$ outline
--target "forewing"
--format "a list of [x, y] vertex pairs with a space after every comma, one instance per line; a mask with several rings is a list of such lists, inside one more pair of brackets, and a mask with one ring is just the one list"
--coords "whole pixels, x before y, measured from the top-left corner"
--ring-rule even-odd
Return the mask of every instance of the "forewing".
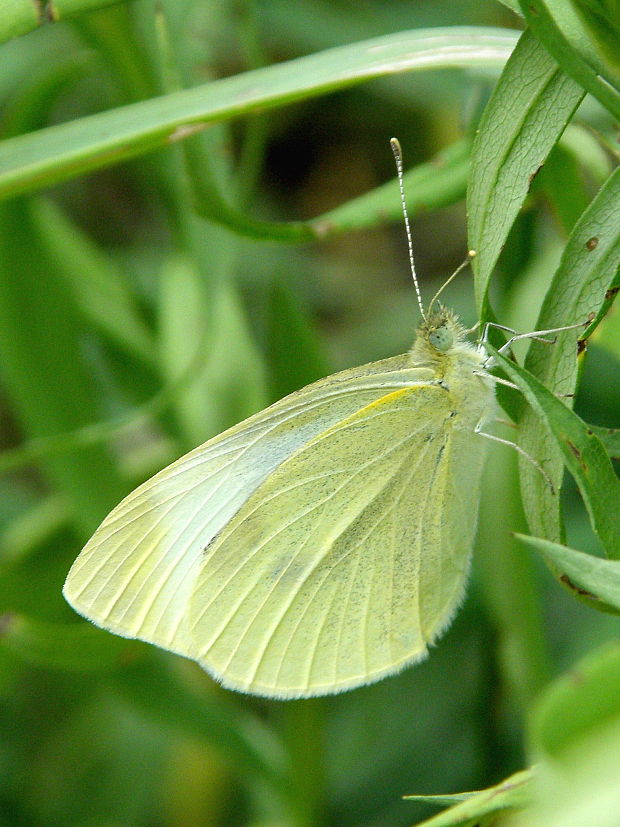
[[409, 368], [407, 355], [389, 359], [329, 377], [284, 399], [182, 457], [126, 497], [103, 522], [74, 563], [65, 583], [64, 595], [79, 613], [100, 625], [123, 636], [139, 638], [189, 656], [196, 654], [187, 626], [188, 605], [204, 549], [274, 469], [307, 441], [381, 395], [423, 378], [428, 371]]
[[466, 438], [451, 427], [450, 394], [434, 383], [394, 391], [344, 419], [301, 447], [263, 482], [206, 551], [190, 604], [190, 621], [196, 657], [205, 668], [230, 687], [275, 697], [301, 697], [335, 692], [375, 680], [425, 656], [427, 644], [447, 625], [462, 595], [475, 528], [483, 441], [468, 430]]

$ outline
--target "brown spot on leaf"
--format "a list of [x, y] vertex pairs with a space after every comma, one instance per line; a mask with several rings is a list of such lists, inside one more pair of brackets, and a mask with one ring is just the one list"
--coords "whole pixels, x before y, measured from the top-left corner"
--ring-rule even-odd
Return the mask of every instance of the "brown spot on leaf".
[[605, 296], [605, 300], [610, 300], [616, 295], [617, 295], [620, 290], [620, 286], [616, 286], [606, 291]]
[[532, 173], [530, 175], [528, 179], [528, 190], [530, 186], [531, 187], [532, 182], [539, 173], [542, 168], [543, 164], [540, 164], [536, 170]]
[[587, 340], [583, 339], [579, 339], [577, 343], [577, 356], [579, 356], [584, 352], [587, 350]]
[[598, 597], [592, 593], [574, 584], [566, 574], [562, 574], [559, 579], [571, 589], [581, 596], [586, 596], [594, 600], [598, 600]]
[[594, 236], [593, 236], [586, 241], [585, 246], [588, 251], [593, 251], [598, 245], [599, 241], [598, 237]]
[[587, 473], [588, 469], [586, 464], [583, 460], [582, 453], [578, 447], [567, 438], [565, 439], [566, 443], [569, 449], [577, 459], [583, 471]]

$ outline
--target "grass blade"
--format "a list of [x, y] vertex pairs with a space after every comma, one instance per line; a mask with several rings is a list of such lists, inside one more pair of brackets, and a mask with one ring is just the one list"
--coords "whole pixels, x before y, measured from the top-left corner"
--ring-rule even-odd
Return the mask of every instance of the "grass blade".
[[38, 189], [127, 159], [180, 140], [210, 125], [253, 112], [285, 105], [349, 87], [373, 78], [408, 71], [451, 67], [502, 66], [516, 42], [515, 32], [509, 30], [459, 27], [402, 32], [334, 49], [122, 107], [5, 141], [0, 147], [0, 198]]

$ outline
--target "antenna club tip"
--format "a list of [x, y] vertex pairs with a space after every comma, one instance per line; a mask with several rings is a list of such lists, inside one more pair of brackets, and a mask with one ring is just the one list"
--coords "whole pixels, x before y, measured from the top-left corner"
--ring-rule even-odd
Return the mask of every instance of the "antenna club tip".
[[473, 259], [477, 254], [476, 250], [472, 249], [468, 250], [468, 251], [467, 255], [469, 259]]
[[402, 149], [399, 140], [395, 137], [390, 138], [390, 145], [394, 153], [400, 156], [402, 155]]

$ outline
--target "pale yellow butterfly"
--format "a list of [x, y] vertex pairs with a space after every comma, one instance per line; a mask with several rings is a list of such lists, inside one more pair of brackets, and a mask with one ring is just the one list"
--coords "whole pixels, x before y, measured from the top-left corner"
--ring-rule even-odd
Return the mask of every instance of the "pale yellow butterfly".
[[[111, 512], [77, 558], [65, 582], [64, 596], [78, 612], [99, 625], [122, 636], [141, 639], [194, 659], [227, 688], [278, 698], [308, 697], [338, 692], [378, 680], [424, 658], [429, 647], [449, 624], [463, 595], [475, 533], [485, 442], [477, 433], [495, 413], [494, 379], [485, 371], [483, 352], [467, 342], [459, 320], [442, 306], [424, 313], [410, 255], [423, 320], [410, 353], [340, 372], [296, 392], [188, 453], [135, 490]], [[402, 195], [402, 167], [396, 141], [395, 150]], [[411, 237], [405, 208], [410, 253]]]

